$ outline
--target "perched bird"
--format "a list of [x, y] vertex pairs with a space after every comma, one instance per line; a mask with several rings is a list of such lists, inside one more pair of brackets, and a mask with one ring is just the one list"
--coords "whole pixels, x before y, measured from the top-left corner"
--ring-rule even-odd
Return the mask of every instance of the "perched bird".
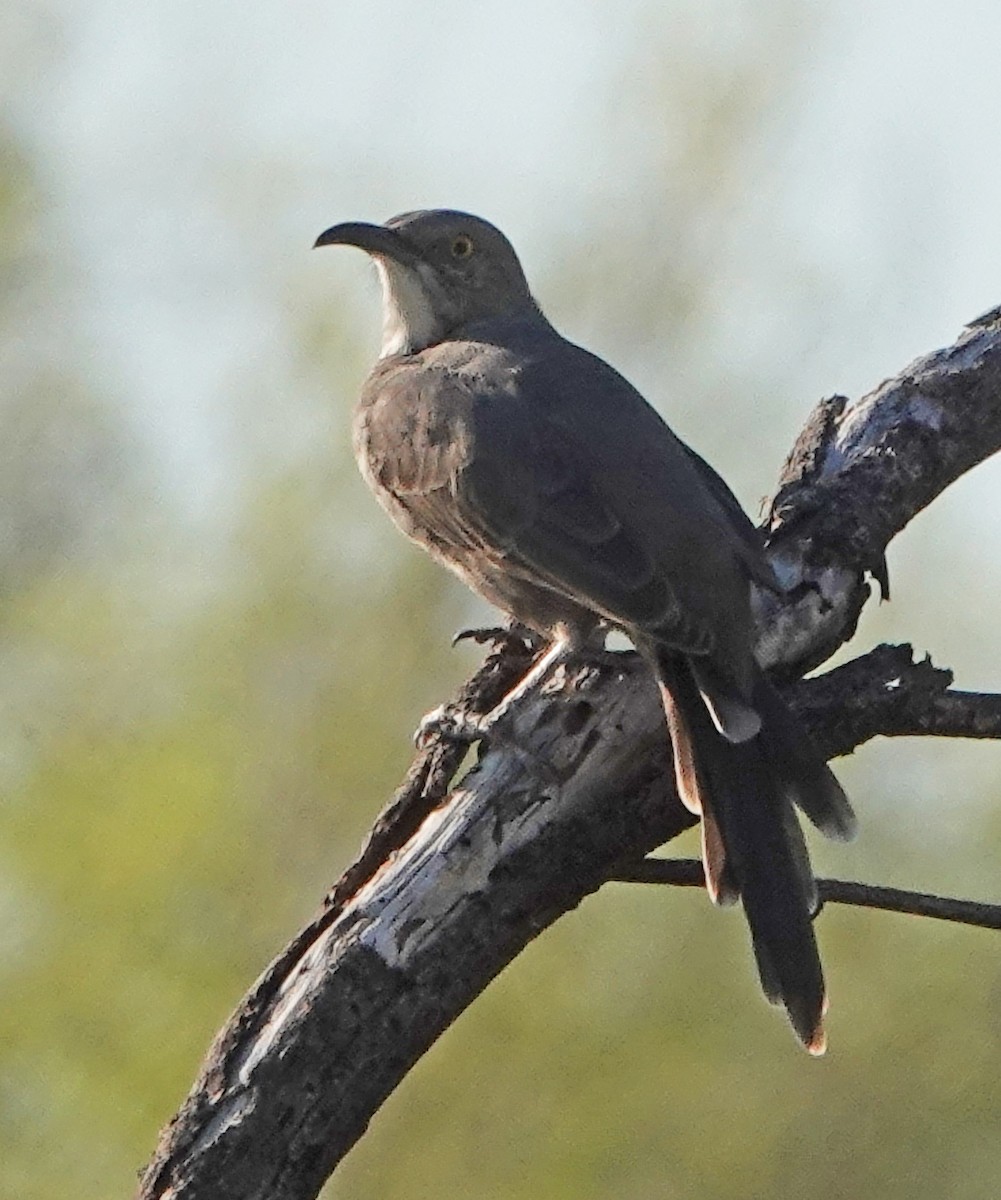
[[532, 682], [559, 656], [612, 628], [625, 632], [648, 663], [659, 686], [672, 742], [677, 789], [683, 801], [700, 819], [707, 891], [717, 904], [742, 898], [763, 989], [769, 1000], [784, 1007], [797, 1035], [813, 1054], [824, 1052], [825, 985], [813, 929], [817, 892], [795, 805], [828, 835], [847, 839], [854, 831], [854, 814], [837, 780], [755, 661], [750, 585], [780, 591], [757, 532], [720, 476], [678, 438], [639, 393], [607, 363], [563, 338], [538, 309], [515, 251], [502, 233], [484, 220], [455, 210], [404, 213], [381, 225], [351, 222], [326, 229], [315, 245], [355, 245], [374, 258], [384, 293], [381, 355], [365, 384], [354, 418], [354, 447], [363, 475], [396, 524], [483, 597], [543, 637], [550, 646], [528, 677]]

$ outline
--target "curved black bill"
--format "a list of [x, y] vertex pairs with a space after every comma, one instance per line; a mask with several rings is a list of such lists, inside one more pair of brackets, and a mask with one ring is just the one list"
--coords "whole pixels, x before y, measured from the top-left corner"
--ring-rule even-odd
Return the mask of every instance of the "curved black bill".
[[360, 222], [346, 222], [334, 226], [321, 233], [314, 244], [314, 248], [332, 245], [345, 245], [357, 247], [370, 254], [388, 257], [401, 262], [413, 262], [420, 256], [401, 235], [384, 226]]

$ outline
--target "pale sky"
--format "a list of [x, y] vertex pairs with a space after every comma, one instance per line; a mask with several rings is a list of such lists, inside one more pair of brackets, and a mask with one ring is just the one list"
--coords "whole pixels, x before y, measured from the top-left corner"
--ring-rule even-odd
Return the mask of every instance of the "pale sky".
[[[788, 27], [800, 68], [769, 134], [748, 191], [733, 206], [732, 221], [743, 231], [713, 318], [727, 355], [695, 358], [678, 371], [773, 374], [785, 381], [781, 395], [767, 397], [784, 423], [770, 455], [776, 466], [806, 411], [821, 394], [864, 392], [920, 354], [954, 339], [962, 323], [1001, 301], [1001, 10], [995, 0], [939, 4], [918, 0], [736, 0], [485, 2], [255, 3], [50, 0], [48, 8], [18, 9], [14, 32], [44, 60], [8, 81], [7, 115], [36, 156], [49, 215], [45, 234], [66, 274], [63, 308], [45, 319], [83, 341], [95, 378], [135, 424], [191, 506], [218, 501], [232, 483], [228, 444], [235, 418], [219, 397], [244, 376], [273, 394], [280, 415], [304, 313], [341, 306], [375, 348], [377, 301], [363, 262], [309, 254], [314, 235], [335, 221], [434, 205], [467, 208], [497, 221], [518, 245], [540, 297], [574, 250], [634, 216], [647, 165], [686, 117], [656, 104], [665, 58], [644, 53], [648, 44], [694, 48], [721, 72], [768, 31]], [[985, 571], [1001, 585], [996, 469], [987, 468], [963, 483], [928, 538], [936, 545], [957, 518], [981, 545]], [[669, 413], [683, 376], [665, 379], [663, 360], [615, 343], [599, 321], [570, 328], [550, 309], [558, 326], [616, 360]], [[678, 430], [697, 441], [750, 502], [739, 443], [681, 408]], [[905, 582], [927, 568], [928, 549], [916, 535], [896, 553]], [[790, 295], [755, 282], [788, 262]], [[632, 264], [623, 260], [606, 308], [627, 290]], [[796, 291], [810, 273], [822, 281], [817, 294]]]
[[[552, 224], [585, 232], [595, 204], [618, 205], [627, 220], [631, 178], [651, 141], [684, 115], [652, 111], [625, 122], [616, 110], [616, 80], [642, 50], [645, 29], [672, 31], [722, 57], [754, 33], [753, 6], [736, 0], [712, 3], [579, 2], [412, 5], [396, 0], [358, 4], [132, 4], [121, 0], [55, 1], [50, 8], [50, 64], [10, 100], [18, 125], [45, 157], [47, 187], [60, 212], [60, 233], [85, 257], [85, 304], [111, 371], [127, 369], [150, 326], [170, 317], [163, 341], [188, 352], [191, 330], [223, 356], [236, 352], [249, 327], [231, 311], [254, 301], [256, 261], [301, 255], [318, 226], [351, 214], [379, 219], [403, 208], [445, 203], [490, 215], [511, 233], [536, 277], [545, 274]], [[1001, 45], [1001, 9], [989, 0], [945, 5], [904, 0], [786, 3], [804, 37], [810, 65], [790, 102], [783, 144], [775, 147], [776, 214], [771, 236], [807, 241], [821, 264], [852, 279], [882, 240], [900, 241], [919, 290], [926, 265], [934, 271], [934, 296], [920, 290], [905, 312], [876, 315], [888, 327], [879, 357], [889, 370], [999, 299], [1001, 96], [997, 58]], [[221, 166], [230, 165], [243, 189], [232, 226], [226, 221], [226, 197], [211, 193]], [[839, 388], [867, 387], [876, 362], [841, 362]], [[630, 136], [610, 147], [603, 133], [612, 119]], [[149, 371], [129, 372], [129, 388], [153, 386]], [[247, 213], [256, 201], [263, 219], [256, 231]], [[185, 379], [196, 388], [201, 366]]]
[[[644, 30], [676, 37], [722, 59], [755, 35], [755, 5], [732, 0], [703, 3], [591, 2], [371, 3], [135, 4], [120, 0], [53, 0], [44, 30], [49, 65], [11, 96], [10, 110], [46, 165], [45, 187], [58, 215], [53, 233], [77, 263], [79, 313], [97, 363], [153, 428], [163, 455], [209, 467], [201, 444], [213, 420], [207, 404], [232, 365], [267, 349], [276, 324], [274, 278], [318, 269], [305, 258], [310, 239], [326, 224], [350, 216], [381, 219], [400, 209], [445, 204], [487, 214], [511, 233], [535, 279], [545, 279], [552, 251], [567, 253], [561, 234], [586, 236], [597, 208], [611, 205], [629, 220], [631, 188], [651, 145], [684, 113], [615, 111], [630, 61], [642, 77]], [[807, 246], [816, 266], [859, 287], [858, 311], [847, 346], [832, 328], [822, 353], [802, 370], [805, 394], [865, 389], [915, 355], [953, 337], [960, 323], [1001, 300], [1001, 72], [1001, 8], [989, 0], [946, 5], [901, 0], [785, 3], [809, 61], [790, 98], [774, 148], [773, 191], [735, 217], [757, 221], [764, 254], [791, 242]], [[892, 304], [867, 292], [869, 259], [885, 257], [887, 245], [899, 263], [906, 294]], [[232, 170], [232, 195], [220, 194], [221, 166]], [[747, 354], [758, 353], [751, 321]], [[624, 136], [609, 145], [611, 123]]]

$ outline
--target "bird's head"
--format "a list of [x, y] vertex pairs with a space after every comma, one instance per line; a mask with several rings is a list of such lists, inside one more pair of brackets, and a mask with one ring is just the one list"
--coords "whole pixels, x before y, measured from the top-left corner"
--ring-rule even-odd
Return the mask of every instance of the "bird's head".
[[315, 246], [350, 245], [366, 251], [375, 261], [382, 282], [384, 323], [381, 356], [416, 352], [440, 342], [478, 321], [536, 310], [524, 273], [512, 245], [498, 229], [478, 217], [451, 210], [427, 210], [401, 214], [381, 225], [353, 222], [335, 225], [320, 235]]

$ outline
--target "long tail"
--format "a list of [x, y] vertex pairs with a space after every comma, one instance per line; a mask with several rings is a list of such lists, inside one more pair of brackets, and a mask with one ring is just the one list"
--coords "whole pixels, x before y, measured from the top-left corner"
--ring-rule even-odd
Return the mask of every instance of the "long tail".
[[686, 658], [661, 650], [657, 655], [658, 678], [673, 745], [678, 791], [684, 803], [701, 818], [703, 854], [707, 888], [716, 904], [742, 898], [763, 991], [771, 1002], [783, 1006], [798, 1037], [812, 1054], [823, 1054], [826, 1045], [823, 1024], [826, 1002], [824, 979], [812, 923], [817, 903], [816, 888], [803, 836], [793, 806], [797, 804], [824, 833], [843, 838], [851, 836], [855, 819], [843, 791], [803, 730], [763, 674], [755, 686], [754, 707], [762, 722], [759, 734], [743, 742], [729, 741], [719, 733]]

